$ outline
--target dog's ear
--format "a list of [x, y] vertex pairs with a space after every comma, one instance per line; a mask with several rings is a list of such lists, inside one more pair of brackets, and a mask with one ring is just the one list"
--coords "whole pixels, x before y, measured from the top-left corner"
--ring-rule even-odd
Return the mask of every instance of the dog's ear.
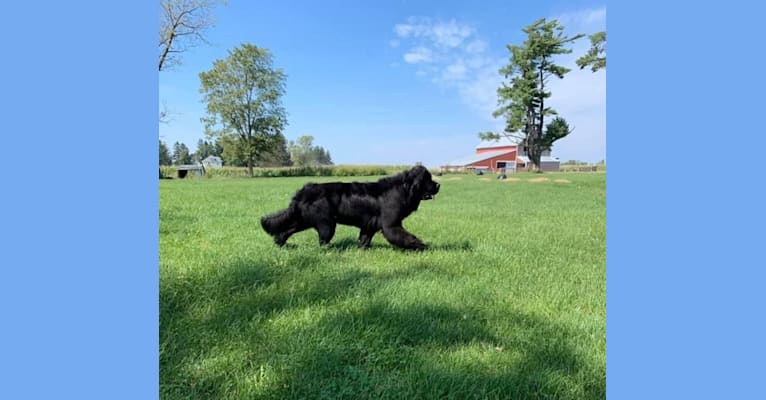
[[409, 195], [411, 198], [415, 198], [419, 199], [421, 197], [424, 183], [425, 176], [424, 171], [425, 169], [421, 166], [417, 166], [407, 172], [407, 178], [409, 189]]

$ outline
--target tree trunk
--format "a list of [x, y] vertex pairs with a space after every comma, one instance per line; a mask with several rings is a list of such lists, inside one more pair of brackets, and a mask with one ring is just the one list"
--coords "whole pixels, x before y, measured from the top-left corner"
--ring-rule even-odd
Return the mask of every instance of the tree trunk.
[[251, 178], [254, 177], [253, 168], [253, 161], [252, 157], [249, 157], [248, 160], [247, 164], [249, 175]]
[[531, 162], [533, 163], [535, 172], [542, 172], [541, 163], [540, 158], [541, 160], [541, 151], [539, 147], [539, 144], [535, 144], [530, 152], [529, 157]]
[[535, 158], [534, 163], [537, 169], [536, 173], [537, 172], [539, 173], [543, 172], [541, 167], [540, 160], [542, 151], [541, 147], [541, 142], [544, 124], [544, 101], [545, 97], [544, 86], [543, 63], [540, 64], [539, 78], [540, 88], [541, 97], [540, 95], [539, 116], [539, 121], [536, 127], [535, 131], [536, 135], [535, 140]]
[[172, 43], [175, 37], [175, 26], [173, 30], [170, 34], [170, 36], [167, 45], [163, 50], [162, 54], [159, 61], [159, 71], [162, 71], [164, 62], [166, 58], [166, 57], [170, 50], [172, 45]]

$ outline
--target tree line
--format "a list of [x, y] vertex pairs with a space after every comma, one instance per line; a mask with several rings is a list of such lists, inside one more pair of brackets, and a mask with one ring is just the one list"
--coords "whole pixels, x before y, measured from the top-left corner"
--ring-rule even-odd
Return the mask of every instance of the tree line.
[[[171, 150], [165, 142], [159, 140], [159, 166], [194, 164], [199, 163], [209, 156], [215, 156], [221, 158], [225, 166], [248, 167], [248, 159], [239, 146], [239, 142], [227, 137], [222, 137], [211, 141], [200, 139], [197, 144], [197, 149], [193, 154], [183, 142], [175, 142]], [[299, 137], [297, 141], [286, 141], [281, 132], [272, 142], [272, 146], [256, 155], [253, 164], [260, 167], [302, 166], [310, 166], [333, 165], [329, 151], [313, 144], [314, 137], [308, 135]]]

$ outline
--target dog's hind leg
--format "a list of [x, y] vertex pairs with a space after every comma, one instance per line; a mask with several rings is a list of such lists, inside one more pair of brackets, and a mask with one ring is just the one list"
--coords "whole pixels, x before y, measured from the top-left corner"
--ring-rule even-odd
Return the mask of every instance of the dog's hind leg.
[[365, 249], [369, 248], [373, 237], [377, 231], [375, 230], [371, 230], [361, 229], [359, 236], [359, 247]]

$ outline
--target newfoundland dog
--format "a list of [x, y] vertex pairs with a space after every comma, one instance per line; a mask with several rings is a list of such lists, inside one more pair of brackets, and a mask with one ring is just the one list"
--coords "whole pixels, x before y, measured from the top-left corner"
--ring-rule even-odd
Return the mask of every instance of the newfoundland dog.
[[295, 194], [288, 208], [261, 218], [261, 225], [266, 232], [273, 236], [276, 244], [282, 247], [291, 235], [310, 228], [317, 229], [320, 245], [327, 245], [335, 234], [336, 224], [352, 225], [360, 228], [359, 241], [360, 248], [368, 248], [375, 233], [381, 231], [386, 239], [393, 245], [405, 249], [424, 250], [427, 246], [420, 240], [402, 227], [402, 221], [418, 208], [421, 200], [433, 199], [438, 192], [440, 185], [433, 181], [430, 172], [423, 166], [418, 166], [397, 175], [370, 182], [307, 184]]

